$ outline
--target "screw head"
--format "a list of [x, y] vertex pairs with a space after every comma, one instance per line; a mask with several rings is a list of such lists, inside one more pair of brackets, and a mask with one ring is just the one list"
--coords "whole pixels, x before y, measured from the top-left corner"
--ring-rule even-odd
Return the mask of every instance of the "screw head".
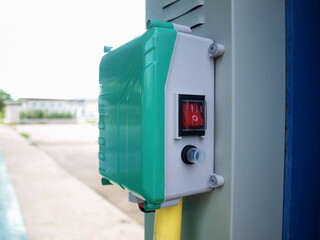
[[214, 43], [212, 43], [209, 48], [209, 54], [211, 55], [215, 55], [217, 51], [217, 45]]
[[209, 181], [209, 186], [213, 188], [215, 188], [217, 185], [217, 180], [215, 176], [210, 176]]

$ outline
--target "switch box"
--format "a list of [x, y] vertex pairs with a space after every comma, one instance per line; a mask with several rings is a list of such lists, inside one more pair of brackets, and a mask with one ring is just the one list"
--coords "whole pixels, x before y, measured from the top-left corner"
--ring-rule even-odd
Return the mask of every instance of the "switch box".
[[147, 209], [154, 209], [177, 203], [176, 199], [181, 197], [212, 190], [211, 178], [214, 172], [214, 60], [210, 55], [212, 49], [213, 41], [209, 39], [192, 35], [190, 28], [171, 23], [149, 20], [147, 24], [147, 31], [142, 35], [120, 47], [110, 51], [102, 59], [100, 64], [99, 129], [99, 171], [105, 182], [111, 182], [127, 190], [141, 201], [144, 201]]

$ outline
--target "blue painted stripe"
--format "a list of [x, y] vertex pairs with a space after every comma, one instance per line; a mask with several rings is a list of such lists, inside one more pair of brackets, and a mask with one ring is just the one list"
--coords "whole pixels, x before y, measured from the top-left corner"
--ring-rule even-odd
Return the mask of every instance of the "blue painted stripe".
[[286, 137], [285, 180], [283, 225], [283, 240], [320, 240], [320, 76], [319, 72], [320, 54], [320, 29], [319, 25], [320, 21], [320, 0], [286, 0], [286, 50], [287, 84]]
[[28, 240], [26, 230], [16, 196], [8, 174], [6, 166], [3, 157], [0, 151], [0, 240]]

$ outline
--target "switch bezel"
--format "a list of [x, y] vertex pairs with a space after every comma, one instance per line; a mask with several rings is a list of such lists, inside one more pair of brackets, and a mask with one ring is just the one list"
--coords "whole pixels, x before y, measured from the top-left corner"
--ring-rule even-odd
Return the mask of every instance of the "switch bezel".
[[[186, 136], [205, 136], [206, 127], [206, 102], [205, 95], [197, 95], [183, 94], [179, 94], [178, 96], [179, 114], [178, 121], [179, 137]], [[204, 118], [204, 129], [184, 130], [182, 122], [183, 106], [182, 108], [183, 101], [187, 101], [185, 100], [192, 101], [203, 101], [205, 104], [204, 103], [205, 110], [203, 118]]]

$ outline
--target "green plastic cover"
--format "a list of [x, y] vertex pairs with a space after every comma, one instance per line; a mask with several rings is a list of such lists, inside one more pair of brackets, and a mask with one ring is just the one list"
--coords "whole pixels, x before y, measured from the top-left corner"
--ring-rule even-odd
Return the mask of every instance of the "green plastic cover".
[[159, 25], [159, 21], [153, 22], [148, 21], [148, 29], [143, 35], [104, 55], [100, 64], [99, 126], [99, 172], [103, 177], [140, 197], [150, 204], [158, 204], [164, 201], [165, 195], [164, 165], [165, 149], [164, 141], [165, 103], [165, 85], [177, 34], [170, 24]]

